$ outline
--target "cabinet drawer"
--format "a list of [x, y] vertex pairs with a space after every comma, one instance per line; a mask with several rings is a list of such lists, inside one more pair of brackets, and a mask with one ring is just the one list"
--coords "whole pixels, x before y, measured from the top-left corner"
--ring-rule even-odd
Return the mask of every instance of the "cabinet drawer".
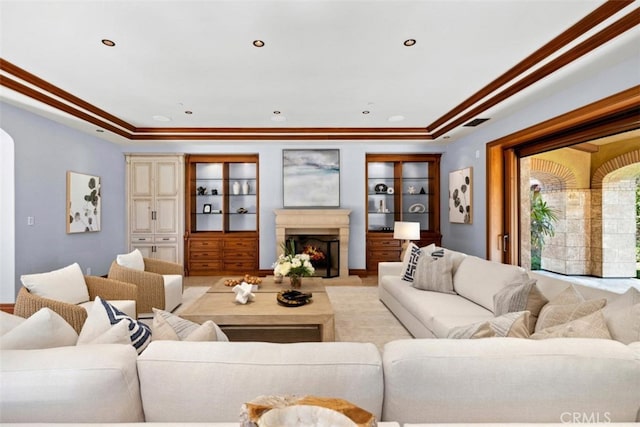
[[132, 236], [131, 238], [131, 242], [134, 243], [140, 243], [140, 242], [144, 243], [144, 242], [148, 243], [152, 243], [154, 240], [153, 236]]
[[190, 259], [195, 261], [199, 261], [218, 260], [222, 258], [221, 255], [222, 254], [218, 251], [205, 251], [199, 252], [201, 251], [195, 252], [193, 250], [190, 254]]
[[254, 250], [257, 246], [257, 240], [253, 239], [225, 239], [223, 245], [226, 254], [227, 250], [240, 249], [249, 249]]
[[242, 260], [251, 259], [251, 260], [255, 259], [257, 254], [255, 250], [239, 250], [233, 249], [235, 250], [224, 250], [224, 259], [235, 259]]
[[221, 242], [218, 240], [191, 240], [189, 244], [190, 250], [194, 251], [207, 250], [217, 250], [221, 249]]
[[199, 270], [217, 270], [221, 269], [222, 263], [220, 260], [212, 260], [208, 261], [189, 261], [189, 269], [194, 271]]
[[175, 236], [162, 236], [160, 237], [158, 236], [154, 238], [154, 242], [157, 243], [176, 243], [177, 241], [177, 237]]
[[375, 262], [388, 261], [400, 261], [400, 257], [401, 251], [373, 251], [369, 252], [369, 259]]
[[251, 271], [256, 269], [256, 264], [255, 260], [242, 260], [238, 261], [224, 261], [224, 270], [237, 270], [242, 271], [246, 270]]
[[396, 248], [400, 249], [401, 245], [401, 241], [397, 239], [370, 239], [366, 242], [368, 246], [373, 249], [380, 248], [382, 249], [387, 248]]

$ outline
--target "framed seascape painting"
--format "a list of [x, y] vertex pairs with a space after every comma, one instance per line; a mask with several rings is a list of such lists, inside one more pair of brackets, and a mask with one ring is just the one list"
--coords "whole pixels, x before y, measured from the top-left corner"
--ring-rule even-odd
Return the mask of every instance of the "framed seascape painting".
[[333, 207], [340, 207], [340, 154], [338, 149], [284, 149], [283, 154], [283, 207], [288, 208]]
[[460, 223], [471, 224], [473, 211], [472, 204], [472, 167], [466, 168], [450, 172], [449, 177], [449, 219], [451, 223]]
[[101, 221], [101, 188], [100, 177], [96, 176], [68, 171], [67, 176], [67, 233], [79, 233], [100, 231]]

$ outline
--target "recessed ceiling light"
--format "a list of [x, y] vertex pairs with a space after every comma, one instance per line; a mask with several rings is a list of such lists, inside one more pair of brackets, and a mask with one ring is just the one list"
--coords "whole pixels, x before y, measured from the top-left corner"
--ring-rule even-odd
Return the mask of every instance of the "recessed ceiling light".
[[413, 46], [417, 43], [415, 39], [408, 39], [403, 42], [404, 46], [409, 47]]
[[260, 40], [254, 40], [253, 43], [254, 46], [259, 48], [264, 47], [265, 44], [264, 41]]
[[163, 122], [167, 122], [171, 121], [171, 118], [161, 115], [154, 115], [152, 118], [157, 121]]
[[276, 110], [272, 112], [274, 113], [273, 114], [277, 115], [281, 114], [281, 111]]
[[442, 137], [444, 138], [442, 139], [448, 139], [452, 138], [448, 135], [446, 135]]
[[103, 129], [96, 129], [96, 132], [101, 133], [105, 132], [104, 131]]
[[404, 116], [400, 115], [393, 115], [395, 116], [390, 116], [388, 119], [389, 122], [397, 122], [402, 121], [406, 118]]
[[184, 113], [188, 115], [194, 114], [193, 113], [193, 112], [189, 110], [184, 111]]
[[109, 39], [102, 39], [101, 42], [104, 45], [110, 47], [115, 47], [116, 43], [113, 41]]
[[369, 110], [365, 110], [361, 112], [363, 113], [361, 114], [366, 114], [364, 115], [369, 114], [370, 114], [370, 111]]

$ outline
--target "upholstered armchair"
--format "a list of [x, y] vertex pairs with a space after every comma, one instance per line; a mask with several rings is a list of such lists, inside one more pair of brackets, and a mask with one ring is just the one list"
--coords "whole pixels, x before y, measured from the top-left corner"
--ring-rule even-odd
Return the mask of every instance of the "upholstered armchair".
[[31, 291], [26, 287], [22, 287], [18, 294], [14, 308], [14, 314], [27, 318], [42, 308], [46, 307], [61, 315], [79, 334], [87, 318], [89, 309], [97, 295], [108, 301], [114, 306], [133, 318], [137, 317], [136, 303], [137, 297], [137, 287], [131, 284], [96, 276], [83, 276], [89, 296], [89, 300], [83, 303], [74, 303], [53, 299], [53, 294], [47, 297], [36, 294], [37, 290]]
[[143, 258], [139, 250], [134, 250], [131, 254], [119, 255], [116, 260], [112, 262], [108, 275], [109, 278], [137, 285], [138, 292], [137, 304], [139, 316], [153, 315], [153, 308], [168, 311], [172, 311], [182, 303], [183, 283], [183, 276], [184, 270], [182, 265], [166, 261], [149, 258]]

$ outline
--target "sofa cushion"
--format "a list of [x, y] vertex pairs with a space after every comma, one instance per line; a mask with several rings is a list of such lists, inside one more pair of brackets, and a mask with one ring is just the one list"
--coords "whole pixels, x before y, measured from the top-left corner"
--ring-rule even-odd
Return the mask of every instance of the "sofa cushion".
[[484, 260], [474, 256], [466, 256], [460, 264], [453, 278], [454, 289], [457, 293], [489, 310], [494, 311], [493, 300], [493, 296], [504, 287], [508, 285], [521, 282], [522, 274], [525, 271], [520, 267]]
[[178, 316], [166, 311], [153, 308], [154, 316], [152, 324], [152, 340], [196, 341], [229, 341], [225, 333], [211, 320], [206, 321], [201, 325]]
[[382, 277], [381, 286], [389, 293], [410, 313], [437, 337], [444, 339], [452, 328], [483, 320], [488, 320], [494, 317], [493, 313], [479, 305], [457, 295], [428, 291], [419, 291], [410, 286], [403, 285], [403, 281], [399, 278], [390, 276]]
[[84, 423], [139, 422], [144, 421], [136, 364], [137, 354], [130, 345], [88, 345], [84, 346], [71, 346], [38, 350], [0, 350], [1, 385], [0, 390], [0, 423]]
[[[136, 316], [136, 300], [110, 300], [106, 302], [108, 302], [117, 309], [130, 317], [135, 318]], [[82, 307], [89, 313], [93, 307], [96, 303], [96, 301], [88, 301], [78, 305]]]
[[411, 283], [413, 282], [419, 258], [421, 253], [421, 249], [417, 245], [410, 243], [405, 252], [404, 258], [403, 259], [402, 280]]
[[522, 273], [522, 282], [509, 285], [500, 290], [494, 296], [494, 313], [497, 317], [510, 312], [529, 311], [529, 332], [533, 333], [535, 329], [535, 324], [541, 309], [548, 301], [536, 286], [536, 279], [530, 279], [526, 273]]
[[79, 344], [89, 343], [106, 332], [119, 322], [126, 322], [129, 332], [130, 343], [140, 353], [144, 350], [151, 340], [151, 331], [149, 326], [128, 316], [117, 309], [112, 305], [97, 296], [95, 303], [90, 311], [81, 331], [78, 340]]
[[383, 390], [383, 377], [381, 356], [376, 346], [370, 343], [333, 342], [280, 344], [260, 342], [195, 342], [153, 341], [137, 360], [146, 422], [180, 421], [185, 422], [238, 422], [238, 415], [242, 404], [262, 395], [311, 395], [342, 398], [372, 413], [380, 420]]
[[608, 329], [604, 315], [602, 310], [597, 310], [591, 314], [575, 319], [569, 322], [553, 326], [539, 331], [530, 336], [533, 339], [541, 339], [567, 337], [574, 338], [587, 338], [610, 339], [612, 338]]
[[78, 339], [78, 335], [72, 326], [67, 323], [60, 315], [48, 308], [42, 308], [0, 337], [0, 347], [2, 350], [13, 349], [41, 349], [54, 347], [71, 346], [75, 345]]
[[79, 304], [90, 300], [88, 291], [81, 268], [76, 262], [66, 267], [49, 272], [35, 274], [21, 275], [21, 283], [33, 294], [46, 298], [71, 304]]
[[535, 328], [535, 333], [553, 326], [567, 323], [573, 320], [590, 314], [603, 308], [606, 303], [606, 299], [585, 300], [571, 285], [554, 298], [549, 301], [541, 310]]
[[142, 253], [137, 249], [136, 249], [131, 252], [127, 254], [118, 254], [116, 258], [116, 263], [121, 266], [133, 269], [135, 270], [144, 271], [145, 269], [144, 261]]
[[480, 322], [465, 326], [456, 327], [448, 334], [447, 338], [460, 339], [499, 337], [529, 338], [529, 311], [522, 311], [520, 312], [511, 312], [494, 318], [488, 321]]
[[604, 309], [604, 314], [608, 328], [613, 338], [626, 344], [633, 342], [640, 341], [640, 291], [632, 286], [627, 292], [608, 302]]
[[419, 258], [413, 282], [413, 286], [418, 289], [439, 292], [454, 294], [452, 275], [452, 260], [451, 255], [445, 254], [441, 257], [434, 257], [427, 253], [423, 253]]

